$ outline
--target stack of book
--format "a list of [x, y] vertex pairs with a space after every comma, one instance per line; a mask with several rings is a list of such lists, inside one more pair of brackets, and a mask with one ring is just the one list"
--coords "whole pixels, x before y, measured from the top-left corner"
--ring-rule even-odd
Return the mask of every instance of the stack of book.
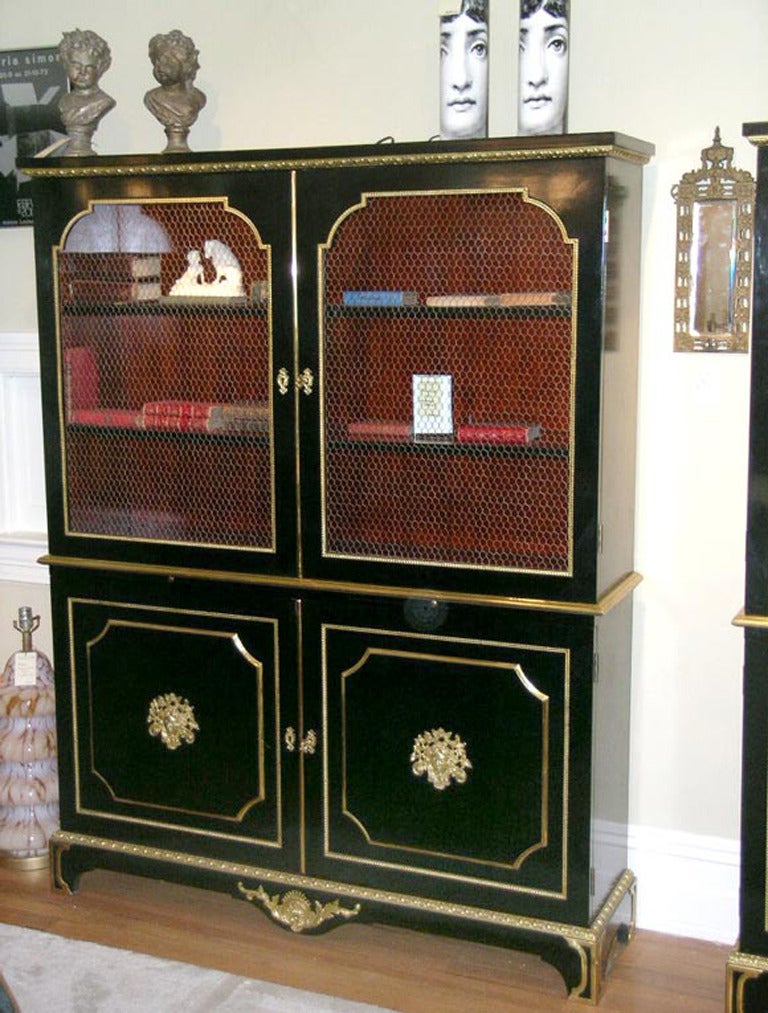
[[[540, 423], [468, 423], [458, 425], [452, 437], [457, 444], [529, 444], [540, 438], [542, 431]], [[350, 439], [373, 442], [404, 442], [411, 441], [413, 437], [413, 428], [411, 424], [399, 421], [361, 420], [347, 423], [347, 434]]]
[[460, 293], [428, 296], [424, 303], [429, 307], [489, 307], [493, 308], [551, 306], [569, 306], [571, 301], [571, 293], [567, 291], [524, 291], [522, 292], [485, 293]]
[[141, 428], [180, 431], [213, 432], [248, 432], [267, 433], [270, 426], [270, 407], [264, 402], [216, 403], [198, 401], [163, 400], [145, 403], [140, 414]]
[[218, 406], [207, 402], [172, 400], [165, 400], [144, 403], [139, 420], [142, 428], [181, 431], [209, 431], [213, 414]]
[[61, 253], [60, 258], [60, 297], [65, 304], [94, 305], [119, 302], [136, 302], [156, 300], [161, 297], [161, 256], [157, 254], [101, 253]]

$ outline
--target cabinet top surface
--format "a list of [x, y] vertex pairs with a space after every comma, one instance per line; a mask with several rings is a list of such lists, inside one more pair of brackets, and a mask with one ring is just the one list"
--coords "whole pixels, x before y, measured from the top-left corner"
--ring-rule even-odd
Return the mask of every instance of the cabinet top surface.
[[651, 158], [655, 150], [652, 144], [615, 132], [604, 132], [532, 137], [504, 137], [472, 141], [382, 142], [364, 145], [168, 154], [138, 154], [80, 157], [19, 158], [18, 165], [29, 175], [42, 176], [117, 175], [147, 173], [181, 173], [193, 171], [245, 171], [274, 169], [321, 168], [426, 162], [515, 161], [582, 158], [589, 157], [615, 157], [643, 164]]
[[768, 144], [768, 121], [762, 121], [758, 122], [752, 122], [744, 123], [742, 130], [743, 136], [747, 138], [754, 144], [759, 146]]

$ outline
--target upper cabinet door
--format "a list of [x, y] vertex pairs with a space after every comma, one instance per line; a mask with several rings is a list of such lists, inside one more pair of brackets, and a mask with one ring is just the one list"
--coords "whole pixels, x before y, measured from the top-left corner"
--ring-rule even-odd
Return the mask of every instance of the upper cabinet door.
[[98, 188], [80, 180], [70, 214], [51, 233], [50, 267], [56, 297], [48, 376], [57, 386], [58, 419], [49, 418], [49, 435], [60, 445], [60, 496], [53, 520], [52, 546], [69, 554], [220, 568], [291, 572], [295, 558], [295, 524], [286, 521], [295, 511], [293, 397], [281, 379], [292, 360], [289, 191], [285, 175], [260, 177], [245, 187], [243, 175], [230, 177], [184, 176], [172, 182], [145, 176], [126, 185], [102, 180]]
[[316, 441], [303, 455], [304, 516], [319, 516], [318, 527], [305, 527], [304, 560], [307, 574], [371, 583], [567, 598], [594, 595], [597, 536], [597, 492], [604, 243], [604, 161], [586, 160], [561, 166], [550, 163], [503, 164], [492, 167], [421, 165], [305, 177], [297, 199], [303, 291], [300, 337], [318, 332], [317, 393], [302, 412], [302, 435], [316, 413]]

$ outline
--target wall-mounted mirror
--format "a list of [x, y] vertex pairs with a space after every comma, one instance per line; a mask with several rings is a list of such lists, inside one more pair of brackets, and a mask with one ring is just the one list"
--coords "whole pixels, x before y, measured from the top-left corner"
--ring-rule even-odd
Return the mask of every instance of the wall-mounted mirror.
[[733, 148], [722, 145], [718, 126], [711, 145], [701, 150], [701, 168], [684, 174], [671, 191], [677, 206], [677, 233], [674, 347], [676, 351], [715, 351], [746, 352], [748, 348], [751, 302], [752, 268], [754, 180], [749, 171], [732, 168]]

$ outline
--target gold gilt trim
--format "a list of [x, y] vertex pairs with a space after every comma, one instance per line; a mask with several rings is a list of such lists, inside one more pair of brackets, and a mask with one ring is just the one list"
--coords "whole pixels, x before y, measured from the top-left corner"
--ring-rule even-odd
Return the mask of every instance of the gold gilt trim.
[[525, 147], [472, 150], [444, 151], [437, 147], [427, 152], [394, 153], [383, 146], [381, 153], [363, 155], [313, 156], [309, 155], [279, 158], [214, 159], [197, 162], [170, 162], [148, 161], [129, 164], [53, 165], [42, 162], [38, 165], [25, 165], [24, 173], [37, 178], [131, 177], [139, 175], [165, 175], [276, 171], [290, 171], [308, 169], [362, 168], [382, 166], [400, 166], [416, 164], [463, 164], [613, 157], [639, 165], [647, 164], [651, 156], [617, 144], [564, 145], [549, 147]]
[[323, 923], [334, 918], [350, 919], [358, 915], [362, 905], [357, 904], [351, 909], [342, 907], [338, 899], [323, 904], [316, 899], [313, 904], [302, 891], [290, 890], [281, 897], [279, 894], [269, 895], [261, 884], [256, 890], [246, 889], [242, 882], [238, 882], [238, 890], [248, 901], [261, 903], [273, 920], [297, 933], [319, 928]]
[[744, 953], [734, 950], [729, 955], [726, 967], [726, 1013], [748, 1013], [745, 1004], [745, 990], [748, 983], [768, 973], [768, 956], [761, 956]]
[[172, 692], [157, 696], [150, 703], [147, 721], [149, 736], [159, 737], [163, 744], [171, 751], [178, 749], [183, 743], [193, 744], [200, 727], [195, 719], [193, 707], [188, 700]]
[[459, 785], [467, 782], [467, 770], [472, 768], [472, 764], [467, 755], [466, 744], [459, 736], [442, 728], [422, 731], [415, 739], [410, 757], [413, 774], [419, 777], [426, 773], [429, 782], [436, 790], [443, 791], [455, 781]]
[[742, 610], [732, 619], [732, 624], [739, 627], [761, 629], [768, 629], [768, 616], [757, 614], [750, 614], [746, 613]]
[[[680, 181], [672, 187], [671, 194], [677, 206], [677, 234], [675, 284], [674, 349], [681, 352], [708, 351], [747, 352], [751, 311], [755, 182], [749, 171], [737, 169], [732, 165], [733, 149], [722, 144], [718, 126], [711, 145], [701, 150], [701, 168], [684, 173]], [[701, 277], [695, 265], [697, 257], [695, 250], [696, 206], [724, 202], [732, 203], [734, 214], [734, 237], [731, 243], [731, 327], [710, 331], [695, 330], [693, 316], [696, 288], [707, 280]]]
[[632, 870], [625, 870], [616, 881], [603, 906], [589, 926], [579, 926], [553, 920], [546, 920], [446, 901], [275, 870], [163, 849], [59, 830], [51, 836], [52, 872], [56, 888], [71, 892], [63, 873], [62, 856], [72, 848], [84, 848], [116, 854], [143, 861], [155, 861], [243, 879], [254, 879], [277, 885], [334, 894], [357, 900], [381, 903], [405, 909], [446, 916], [499, 927], [556, 936], [585, 947], [598, 945], [621, 904], [635, 887], [636, 879]]
[[469, 604], [594, 616], [606, 615], [626, 598], [642, 581], [642, 575], [633, 571], [621, 578], [594, 602], [573, 601], [439, 591], [426, 588], [409, 588], [297, 577], [268, 576], [259, 574], [132, 563], [50, 555], [44, 555], [37, 561], [44, 565], [140, 575], [155, 575], [287, 588], [298, 591], [337, 591], [370, 595], [386, 598], [411, 598], [416, 595], [455, 604]]

